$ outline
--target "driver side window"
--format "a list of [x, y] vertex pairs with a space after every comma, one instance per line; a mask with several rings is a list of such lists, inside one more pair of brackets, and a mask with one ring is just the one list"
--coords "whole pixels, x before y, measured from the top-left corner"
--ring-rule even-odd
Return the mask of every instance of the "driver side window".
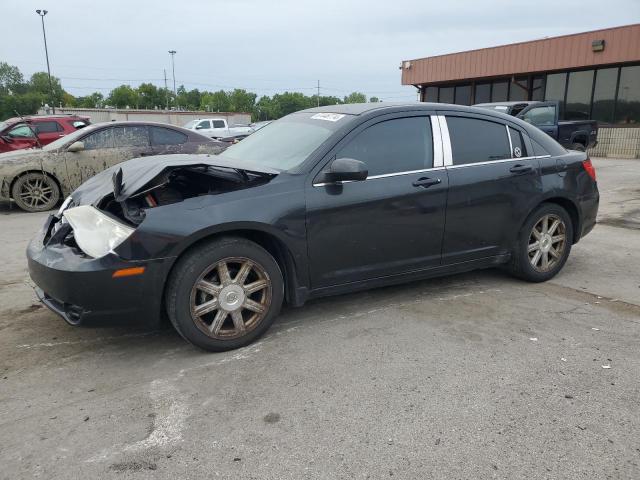
[[431, 128], [429, 117], [411, 117], [388, 120], [373, 125], [361, 132], [352, 140], [337, 154], [336, 158], [351, 158], [362, 161], [367, 165], [368, 177], [372, 176], [426, 169], [433, 167], [433, 144]]
[[34, 136], [32, 129], [28, 126], [23, 124], [24, 125], [19, 125], [10, 130], [7, 135], [11, 137], [24, 138], [33, 138]]
[[205, 120], [200, 122], [199, 123], [196, 127], [197, 130], [204, 129], [211, 129], [210, 122], [211, 121]]
[[114, 129], [112, 128], [105, 128], [107, 129], [100, 130], [85, 137], [82, 140], [84, 144], [84, 150], [91, 150], [109, 148], [114, 148], [114, 135], [113, 137]]

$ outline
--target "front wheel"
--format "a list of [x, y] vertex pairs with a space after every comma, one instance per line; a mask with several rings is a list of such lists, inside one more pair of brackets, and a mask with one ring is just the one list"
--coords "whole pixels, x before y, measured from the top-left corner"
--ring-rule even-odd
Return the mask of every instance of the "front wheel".
[[573, 228], [571, 220], [566, 210], [557, 204], [541, 204], [529, 217], [520, 232], [513, 254], [511, 270], [514, 275], [531, 282], [541, 282], [551, 279], [562, 269], [570, 253], [573, 235]]
[[226, 238], [216, 240], [190, 251], [178, 262], [169, 280], [166, 293], [167, 313], [176, 330], [190, 343], [209, 351], [225, 351], [246, 346], [261, 336], [271, 325], [280, 311], [284, 295], [283, 280], [279, 266], [270, 254], [257, 244], [242, 238]]
[[32, 172], [23, 175], [16, 180], [13, 185], [11, 195], [18, 207], [28, 212], [40, 212], [50, 210], [58, 203], [61, 193], [57, 183], [53, 178], [43, 173]]

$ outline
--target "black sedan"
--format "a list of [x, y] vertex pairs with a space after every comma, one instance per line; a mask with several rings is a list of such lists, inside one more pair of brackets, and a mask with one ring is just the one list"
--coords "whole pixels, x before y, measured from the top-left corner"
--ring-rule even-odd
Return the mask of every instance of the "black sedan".
[[504, 266], [516, 276], [535, 283], [553, 278], [567, 261], [571, 247], [594, 227], [599, 199], [594, 168], [585, 152], [569, 152], [540, 130], [516, 118], [484, 109], [429, 103], [420, 104], [358, 104], [317, 108], [291, 114], [260, 130], [218, 156], [181, 155], [140, 158], [110, 168], [80, 186], [48, 220], [28, 248], [29, 269], [43, 302], [74, 326], [103, 316], [159, 319], [165, 311], [178, 332], [190, 343], [217, 352], [247, 345], [268, 330], [284, 302], [297, 307], [312, 298], [481, 268]]

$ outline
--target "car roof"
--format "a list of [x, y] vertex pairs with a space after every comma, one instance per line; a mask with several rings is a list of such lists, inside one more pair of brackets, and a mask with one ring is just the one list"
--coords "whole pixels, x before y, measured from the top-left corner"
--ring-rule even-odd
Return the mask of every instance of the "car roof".
[[539, 103], [538, 101], [528, 101], [525, 100], [521, 101], [512, 101], [498, 102], [480, 103], [472, 105], [477, 107], [482, 106], [482, 107], [487, 106], [511, 106], [524, 104], [528, 105], [532, 104]]
[[442, 103], [424, 102], [407, 102], [401, 103], [389, 102], [373, 103], [343, 104], [320, 107], [316, 107], [295, 113], [333, 113], [358, 116], [363, 115], [370, 114], [374, 112], [387, 113], [391, 113], [405, 111], [426, 111], [441, 110], [463, 112], [479, 114], [487, 116], [493, 116], [502, 120], [506, 119], [513, 122], [515, 117], [497, 111], [476, 107]]

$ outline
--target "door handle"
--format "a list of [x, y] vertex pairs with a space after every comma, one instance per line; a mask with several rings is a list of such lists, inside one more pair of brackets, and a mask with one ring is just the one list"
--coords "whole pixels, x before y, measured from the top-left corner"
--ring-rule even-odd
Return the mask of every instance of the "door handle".
[[508, 170], [512, 173], [518, 174], [522, 174], [531, 172], [534, 168], [530, 165], [526, 165], [518, 164], [512, 167]]
[[422, 187], [427, 188], [433, 185], [439, 184], [441, 183], [441, 179], [439, 178], [435, 178], [424, 177], [420, 178], [411, 184], [415, 187]]

